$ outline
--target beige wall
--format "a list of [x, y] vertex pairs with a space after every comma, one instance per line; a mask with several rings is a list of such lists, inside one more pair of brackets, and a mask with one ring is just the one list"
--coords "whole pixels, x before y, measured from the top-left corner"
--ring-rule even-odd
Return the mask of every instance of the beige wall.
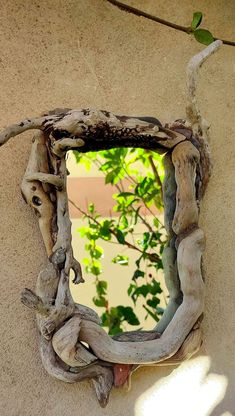
[[[145, 368], [134, 374], [132, 390], [128, 393], [118, 390], [112, 393], [110, 403], [105, 410], [99, 409], [89, 383], [66, 385], [49, 377], [42, 368], [37, 348], [36, 333], [33, 314], [20, 304], [20, 293], [23, 287], [33, 288], [38, 272], [47, 261], [35, 218], [22, 199], [20, 193], [20, 183], [26, 164], [30, 148], [29, 134], [13, 139], [0, 151], [1, 203], [0, 230], [1, 259], [0, 332], [1, 347], [0, 364], [0, 416], [41, 416], [126, 415], [130, 416], [175, 415], [186, 416], [231, 415], [235, 407], [234, 390], [235, 373], [234, 369], [235, 351], [234, 345], [235, 281], [234, 231], [235, 227], [234, 212], [234, 84], [235, 48], [225, 46], [222, 50], [208, 62], [202, 70], [199, 90], [202, 111], [211, 123], [211, 146], [214, 162], [214, 172], [202, 207], [201, 224], [207, 235], [207, 246], [204, 262], [207, 292], [204, 325], [204, 356], [200, 355], [172, 372], [171, 369]], [[164, 122], [184, 116], [185, 98], [185, 66], [190, 57], [202, 47], [184, 34], [124, 13], [101, 0], [40, 0], [1, 0], [0, 17], [0, 109], [0, 123], [2, 127], [25, 116], [37, 114], [44, 110], [59, 106], [79, 107], [92, 106], [126, 114], [154, 115]], [[130, 4], [182, 24], [189, 22], [193, 11], [202, 10], [205, 14], [205, 26], [210, 26], [218, 37], [235, 38], [234, 27], [235, 5], [233, 0], [184, 0], [180, 1], [170, 0], [129, 0]]]

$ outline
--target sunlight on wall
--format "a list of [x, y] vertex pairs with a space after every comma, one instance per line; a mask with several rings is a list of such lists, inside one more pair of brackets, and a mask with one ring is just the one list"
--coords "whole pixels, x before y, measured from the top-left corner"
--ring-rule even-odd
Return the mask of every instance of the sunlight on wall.
[[[178, 368], [171, 373], [171, 375], [156, 382], [153, 387], [144, 392], [137, 401], [135, 408], [135, 416], [154, 416], [158, 415], [163, 416], [209, 416], [215, 407], [224, 397], [228, 382], [226, 377], [212, 373], [208, 374], [210, 367], [210, 358], [206, 356], [201, 356], [184, 363]], [[222, 416], [229, 416], [229, 413], [226, 413]]]

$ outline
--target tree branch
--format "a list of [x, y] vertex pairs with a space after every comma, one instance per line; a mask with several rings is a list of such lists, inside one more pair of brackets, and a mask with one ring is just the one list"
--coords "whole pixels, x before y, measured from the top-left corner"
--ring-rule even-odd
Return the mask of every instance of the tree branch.
[[[190, 26], [188, 27], [180, 25], [170, 22], [166, 20], [150, 14], [138, 9], [123, 3], [116, 0], [107, 0], [107, 3], [108, 2], [122, 10], [126, 12], [131, 13], [139, 17], [143, 17], [147, 19], [151, 20], [163, 25], [174, 29], [183, 32], [187, 34], [191, 34], [193, 32]], [[235, 46], [235, 42], [233, 41], [226, 40], [222, 39], [219, 39], [225, 44], [231, 46]], [[218, 38], [214, 37], [214, 40], [219, 40]]]
[[158, 17], [145, 12], [141, 10], [128, 5], [116, 0], [107, 0], [108, 2], [122, 10], [126, 12], [131, 13], [137, 16], [146, 18], [153, 21], [180, 31], [184, 32], [188, 34], [191, 33], [191, 29], [192, 28], [183, 26], [170, 22]]

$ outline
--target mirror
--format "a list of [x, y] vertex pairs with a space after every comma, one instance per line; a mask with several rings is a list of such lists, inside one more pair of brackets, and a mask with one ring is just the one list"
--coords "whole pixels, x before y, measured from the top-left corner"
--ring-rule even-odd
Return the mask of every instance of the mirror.
[[[68, 178], [68, 195], [72, 228], [72, 244], [75, 257], [80, 259], [84, 270], [86, 285], [71, 285], [71, 292], [75, 302], [81, 302], [93, 308], [101, 317], [104, 328], [111, 335], [129, 330], [146, 329], [153, 329], [161, 317], [167, 302], [168, 293], [165, 284], [163, 273], [161, 256], [166, 240], [166, 233], [163, 225], [164, 221], [162, 195], [162, 186], [164, 170], [162, 163], [162, 156], [140, 149], [122, 149], [82, 155], [77, 152], [69, 152], [67, 156], [67, 167], [70, 174]], [[118, 231], [123, 238], [122, 242], [118, 242]]]

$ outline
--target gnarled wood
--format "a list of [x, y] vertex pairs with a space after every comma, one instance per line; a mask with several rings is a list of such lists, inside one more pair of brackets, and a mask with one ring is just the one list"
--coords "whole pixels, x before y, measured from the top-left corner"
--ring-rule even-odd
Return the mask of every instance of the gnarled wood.
[[162, 258], [165, 282], [169, 293], [169, 300], [162, 317], [155, 328], [158, 332], [163, 333], [166, 328], [173, 317], [180, 304], [182, 303], [182, 293], [180, 289], [180, 284], [177, 266], [177, 252], [175, 246], [175, 238], [176, 236], [173, 230], [172, 225], [173, 220], [176, 208], [176, 198], [177, 186], [175, 178], [175, 171], [172, 159], [171, 154], [167, 153], [164, 158], [164, 165], [165, 175], [163, 185], [164, 220], [164, 224], [168, 235], [168, 241], [163, 251]]
[[168, 290], [169, 296], [168, 303], [164, 311], [163, 315], [158, 323], [155, 328], [157, 332], [163, 333], [166, 328], [170, 322], [173, 318], [178, 308], [182, 302], [183, 298], [182, 292], [180, 286], [180, 282], [178, 274], [177, 263], [177, 253], [175, 247], [171, 247], [169, 242], [169, 245], [167, 244], [163, 251], [162, 258], [164, 273], [164, 277], [166, 286]]
[[196, 99], [196, 89], [199, 69], [206, 60], [222, 46], [223, 42], [221, 40], [217, 40], [191, 58], [188, 64], [187, 69], [187, 98], [188, 102], [186, 108], [187, 123], [192, 129], [194, 133], [202, 134], [205, 140], [207, 139], [207, 134], [209, 126], [207, 121], [202, 118]]
[[177, 185], [176, 202], [176, 208], [172, 225], [173, 230], [177, 235], [184, 232], [194, 226], [197, 226], [198, 222], [198, 207], [196, 199], [196, 190], [195, 185], [196, 171], [196, 167], [199, 162], [200, 156], [198, 150], [188, 141], [186, 141], [178, 145], [172, 152], [172, 159], [175, 169], [175, 177]]
[[28, 179], [30, 175], [36, 176], [41, 173], [40, 169], [42, 166], [46, 169], [47, 162], [46, 155], [44, 151], [45, 143], [45, 139], [43, 133], [38, 133], [34, 136], [28, 164], [21, 186], [22, 193], [26, 201], [34, 210], [38, 216], [39, 225], [40, 229], [48, 256], [52, 255], [52, 250], [54, 243], [52, 233], [52, 224], [55, 211], [54, 207], [47, 192], [45, 190], [40, 182], [36, 180], [30, 180]]
[[[208, 145], [206, 141], [208, 126], [201, 116], [196, 104], [195, 92], [197, 71], [206, 58], [218, 49], [222, 42], [216, 41], [192, 59], [188, 67], [188, 91], [187, 122], [180, 120], [164, 126], [154, 117], [136, 117], [119, 116], [107, 111], [91, 109], [74, 110], [68, 109], [56, 109], [43, 116], [25, 120], [10, 126], [0, 133], [0, 147], [11, 138], [30, 129], [37, 129], [42, 131], [34, 137], [28, 165], [22, 184], [22, 192], [28, 204], [32, 206], [39, 218], [39, 226], [50, 263], [38, 277], [35, 293], [27, 288], [22, 294], [22, 302], [28, 307], [36, 311], [41, 356], [43, 364], [47, 372], [58, 379], [70, 383], [92, 378], [100, 406], [106, 406], [112, 386], [121, 386], [139, 365], [164, 365], [175, 364], [187, 359], [199, 349], [201, 342], [201, 334], [199, 323], [204, 304], [204, 285], [201, 273], [201, 257], [204, 246], [204, 234], [198, 227], [199, 204], [210, 175], [210, 158]], [[165, 208], [165, 222], [168, 235], [168, 242], [165, 248], [163, 258], [166, 282], [170, 292], [170, 302], [156, 330], [121, 334], [112, 338], [100, 327], [99, 318], [95, 312], [82, 305], [75, 304], [69, 291], [69, 273], [73, 270], [75, 283], [83, 282], [81, 267], [78, 261], [74, 258], [71, 243], [71, 224], [69, 216], [66, 183], [67, 174], [65, 158], [67, 150], [76, 149], [82, 152], [110, 149], [116, 147], [139, 147], [166, 153], [165, 160], [166, 177], [163, 188]], [[121, 369], [126, 374], [120, 378]]]

